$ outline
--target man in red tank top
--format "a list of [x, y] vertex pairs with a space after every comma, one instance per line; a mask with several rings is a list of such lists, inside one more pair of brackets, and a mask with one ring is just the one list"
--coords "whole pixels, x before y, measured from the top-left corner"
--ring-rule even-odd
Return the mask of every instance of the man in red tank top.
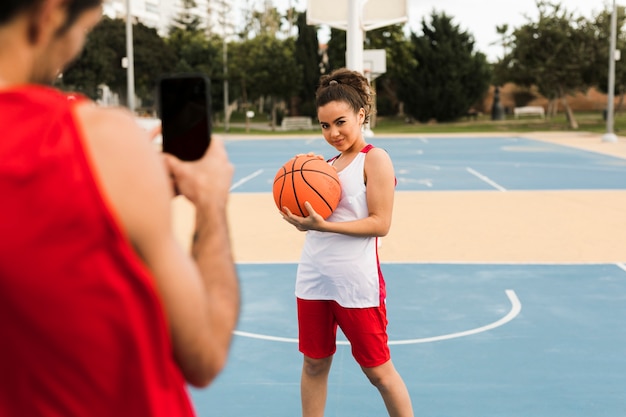
[[[239, 312], [239, 287], [227, 229], [226, 206], [233, 170], [221, 141], [214, 137], [205, 156], [194, 163], [155, 153], [147, 134], [126, 110], [99, 108], [86, 99], [70, 100], [59, 92], [46, 86], [81, 51], [86, 35], [101, 17], [101, 0], [1, 0], [0, 7], [0, 196], [0, 375], [0, 416], [193, 416], [193, 410], [185, 386], [207, 386], [224, 367]], [[191, 256], [185, 253], [171, 231], [172, 184], [196, 206], [196, 233]]]

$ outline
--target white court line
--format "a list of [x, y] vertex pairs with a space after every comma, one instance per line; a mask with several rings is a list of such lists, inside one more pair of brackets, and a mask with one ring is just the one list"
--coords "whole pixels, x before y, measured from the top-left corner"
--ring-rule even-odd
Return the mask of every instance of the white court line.
[[[490, 324], [470, 330], [427, 338], [414, 339], [391, 341], [388, 342], [389, 345], [400, 345], [426, 343], [458, 338], [485, 332], [501, 326], [513, 320], [521, 312], [521, 303], [514, 290], [506, 290], [505, 292], [511, 303], [511, 310], [502, 318]], [[239, 336], [265, 340], [289, 343], [298, 343], [298, 338], [288, 338], [271, 336], [236, 330], [233, 333]], [[348, 345], [349, 341], [338, 341], [336, 345]]]
[[420, 343], [425, 343], [451, 339], [456, 338], [463, 337], [487, 331], [501, 326], [513, 320], [521, 311], [521, 303], [515, 292], [512, 290], [506, 290], [505, 292], [511, 303], [511, 310], [502, 318], [490, 324], [470, 330], [444, 335], [426, 338], [409, 340], [393, 341], [389, 342], [389, 345], [413, 344]]
[[495, 182], [489, 178], [469, 167], [465, 169], [471, 174], [475, 176], [500, 191], [507, 191], [506, 189]]
[[616, 267], [617, 266], [626, 272], [626, 263], [616, 263]]
[[231, 191], [238, 187], [242, 185], [253, 178], [259, 175], [263, 172], [263, 169], [259, 169], [253, 173], [241, 179], [237, 182], [231, 186], [230, 191]]

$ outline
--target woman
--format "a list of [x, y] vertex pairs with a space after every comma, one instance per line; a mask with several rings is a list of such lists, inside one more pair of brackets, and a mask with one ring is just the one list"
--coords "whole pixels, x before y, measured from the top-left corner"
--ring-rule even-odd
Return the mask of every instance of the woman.
[[323, 416], [327, 393], [327, 383], [333, 355], [336, 349], [336, 331], [338, 325], [351, 343], [353, 355], [370, 381], [380, 392], [390, 416], [413, 416], [411, 400], [407, 388], [391, 361], [386, 330], [385, 284], [379, 265], [377, 253], [377, 239], [388, 234], [391, 222], [395, 185], [395, 176], [391, 159], [385, 151], [367, 144], [363, 135], [363, 125], [369, 121], [371, 106], [371, 94], [367, 79], [359, 73], [345, 69], [340, 69], [321, 77], [316, 96], [318, 118], [326, 141], [341, 153], [329, 161], [337, 170], [342, 186], [342, 195], [338, 207], [326, 221], [306, 202], [309, 217], [298, 217], [284, 207], [283, 218], [301, 231], [308, 231], [297, 273], [296, 286], [299, 332], [299, 348], [304, 356], [301, 384], [303, 417]]

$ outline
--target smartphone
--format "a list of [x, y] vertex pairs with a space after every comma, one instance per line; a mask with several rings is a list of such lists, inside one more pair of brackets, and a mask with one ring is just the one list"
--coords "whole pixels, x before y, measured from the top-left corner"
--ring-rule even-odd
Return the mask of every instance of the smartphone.
[[189, 161], [200, 159], [204, 154], [209, 146], [211, 133], [211, 117], [210, 82], [209, 78], [202, 74], [180, 74], [164, 76], [159, 79], [158, 90], [159, 115], [162, 125], [162, 150], [175, 156], [182, 160]]

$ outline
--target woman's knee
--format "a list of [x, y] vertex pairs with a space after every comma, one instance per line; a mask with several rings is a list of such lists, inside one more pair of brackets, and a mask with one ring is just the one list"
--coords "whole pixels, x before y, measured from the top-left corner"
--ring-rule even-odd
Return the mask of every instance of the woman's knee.
[[364, 372], [371, 384], [379, 389], [383, 389], [387, 386], [391, 385], [396, 376], [396, 372], [390, 360], [384, 364], [376, 367], [368, 368], [362, 367], [363, 372]]
[[332, 361], [332, 356], [325, 358], [320, 359], [316, 359], [304, 356], [303, 367], [303, 372], [310, 376], [316, 376], [326, 374], [329, 372]]

